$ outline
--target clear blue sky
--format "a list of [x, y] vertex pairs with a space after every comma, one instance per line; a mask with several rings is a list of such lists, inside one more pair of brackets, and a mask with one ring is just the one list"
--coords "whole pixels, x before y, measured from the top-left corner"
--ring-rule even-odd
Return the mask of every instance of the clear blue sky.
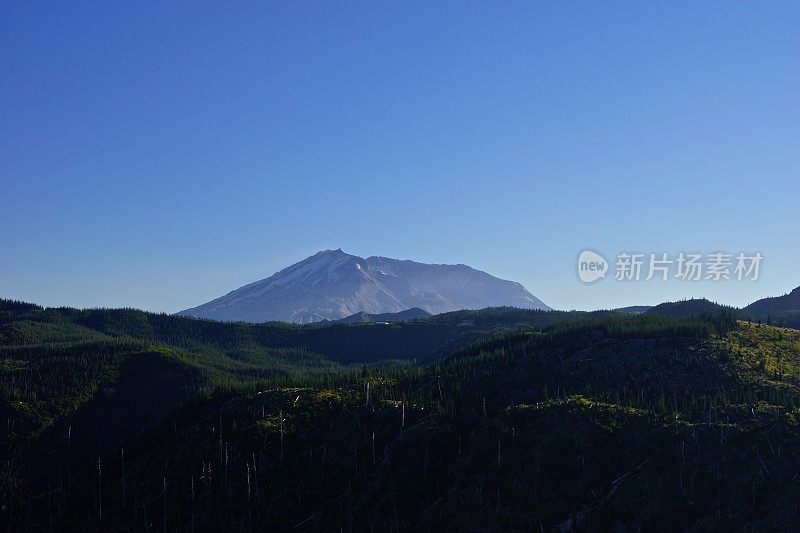
[[[269, 274], [322, 248], [432, 262], [465, 263], [523, 284], [546, 303], [559, 308], [602, 308], [702, 296], [737, 305], [800, 286], [800, 2], [781, 2], [347, 2], [136, 2], [3, 2], [0, 17], [0, 295], [50, 305], [132, 307], [171, 312], [193, 306]], [[574, 261], [584, 247], [612, 255], [620, 251], [760, 251], [765, 256], [761, 280], [748, 283], [618, 282], [608, 279], [587, 287], [578, 281]]]

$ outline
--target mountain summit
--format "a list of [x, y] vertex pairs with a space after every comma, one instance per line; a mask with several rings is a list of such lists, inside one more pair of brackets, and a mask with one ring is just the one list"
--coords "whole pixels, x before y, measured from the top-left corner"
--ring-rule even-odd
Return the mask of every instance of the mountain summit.
[[261, 322], [275, 320], [305, 323], [323, 320], [335, 320], [360, 312], [373, 314], [394, 313], [416, 307], [433, 314], [456, 310], [503, 306], [537, 309], [550, 309], [518, 283], [500, 279], [465, 265], [449, 265], [429, 264], [379, 257], [360, 258], [337, 249], [322, 251], [267, 278], [244, 286], [210, 302], [177, 313], [181, 315], [225, 321]]

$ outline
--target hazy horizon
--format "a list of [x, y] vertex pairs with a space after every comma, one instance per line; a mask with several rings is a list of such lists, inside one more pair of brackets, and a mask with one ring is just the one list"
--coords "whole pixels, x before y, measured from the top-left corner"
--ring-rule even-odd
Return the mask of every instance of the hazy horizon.
[[[783, 292], [774, 294], [767, 294], [758, 296], [752, 300], [745, 301], [741, 304], [735, 304], [725, 301], [715, 300], [706, 296], [701, 294], [689, 295], [685, 295], [678, 297], [672, 297], [664, 300], [648, 302], [642, 302], [610, 306], [599, 305], [594, 307], [581, 308], [577, 307], [557, 307], [544, 302], [555, 310], [567, 311], [578, 310], [586, 310], [590, 311], [629, 307], [636, 306], [654, 306], [661, 303], [678, 301], [682, 300], [706, 298], [717, 303], [738, 307], [742, 307], [756, 300], [767, 297], [780, 296], [789, 292], [796, 287], [792, 287]], [[160, 309], [150, 309], [128, 305], [119, 305], [115, 306], [99, 305], [78, 306], [66, 304], [39, 302], [41, 301], [25, 300], [24, 298], [19, 300], [48, 307], [104, 308], [125, 307], [140, 309], [152, 312], [164, 312], [172, 314], [189, 308], [190, 307], [172, 310]], [[287, 264], [283, 267], [281, 267], [267, 275], [248, 281], [224, 291], [225, 292], [209, 296], [206, 301], [211, 300], [233, 291], [254, 282], [266, 279], [279, 272], [291, 264]], [[340, 249], [340, 247], [335, 248], [329, 247], [320, 249], [291, 263], [294, 264], [303, 260], [321, 251]], [[347, 250], [343, 250], [345, 253], [365, 258], [372, 256], [381, 256], [381, 254], [360, 254], [351, 252]], [[465, 264], [456, 262], [441, 262], [429, 264], [441, 264], [448, 265]], [[488, 272], [472, 265], [466, 265], [488, 273], [488, 274], [495, 276], [492, 272]], [[394, 258], [397, 259], [421, 262], [413, 258]], [[717, 284], [709, 282], [698, 282], [702, 285], [707, 286]], [[510, 281], [519, 281], [513, 279], [496, 276], [502, 279], [506, 279]], [[657, 281], [650, 282], [639, 282], [642, 283], [660, 283]], [[530, 286], [525, 288], [532, 292]], [[670, 282], [669, 283], [681, 284], [678, 282]], [[621, 282], [621, 286], [626, 285]]]

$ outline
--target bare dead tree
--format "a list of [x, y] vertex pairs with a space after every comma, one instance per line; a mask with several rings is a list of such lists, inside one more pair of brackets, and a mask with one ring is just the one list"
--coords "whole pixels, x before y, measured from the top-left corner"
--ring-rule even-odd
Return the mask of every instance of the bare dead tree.
[[122, 482], [122, 489], [123, 509], [126, 509], [126, 482], [125, 467], [124, 448], [121, 448], [121, 452]]
[[102, 474], [100, 458], [98, 458], [97, 464], [98, 486], [98, 521], [101, 522], [102, 520]]

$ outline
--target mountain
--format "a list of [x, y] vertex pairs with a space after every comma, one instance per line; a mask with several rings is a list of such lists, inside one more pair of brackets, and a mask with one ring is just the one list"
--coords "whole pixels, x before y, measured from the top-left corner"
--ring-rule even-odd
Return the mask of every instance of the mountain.
[[691, 299], [674, 302], [667, 302], [657, 305], [646, 311], [646, 314], [676, 317], [686, 317], [694, 315], [714, 315], [725, 312], [730, 312], [738, 315], [738, 309], [718, 304], [710, 301], [704, 298], [699, 299]]
[[745, 307], [744, 311], [757, 316], [781, 313], [789, 311], [800, 311], [800, 287], [793, 289], [790, 293], [781, 296], [764, 298], [756, 301]]
[[395, 313], [390, 313], [370, 314], [363, 311], [337, 320], [336, 323], [348, 324], [359, 323], [384, 323], [401, 322], [429, 317], [431, 314], [417, 307]]
[[440, 265], [378, 257], [361, 258], [338, 250], [322, 251], [267, 278], [247, 285], [200, 306], [182, 311], [180, 315], [218, 320], [251, 322], [282, 321], [304, 323], [338, 319], [361, 312], [372, 314], [395, 313], [417, 307], [432, 314], [458, 310], [505, 306], [533, 309], [550, 309], [518, 283], [503, 280], [465, 265]]

